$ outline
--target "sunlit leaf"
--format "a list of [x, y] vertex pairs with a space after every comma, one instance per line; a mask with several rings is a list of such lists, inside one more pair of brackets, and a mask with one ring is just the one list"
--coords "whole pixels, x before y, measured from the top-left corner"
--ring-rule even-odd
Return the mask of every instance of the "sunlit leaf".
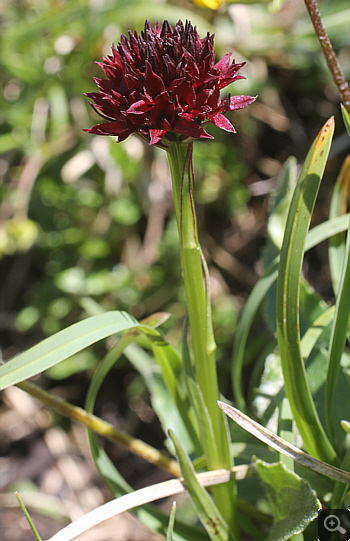
[[316, 517], [321, 506], [309, 484], [294, 473], [288, 470], [283, 463], [271, 464], [267, 464], [259, 460], [254, 463], [258, 473], [263, 483], [272, 511], [274, 518], [274, 522], [267, 541], [282, 541], [290, 539], [292, 536], [305, 530], [308, 524]]
[[277, 316], [278, 344], [285, 385], [285, 392], [293, 412], [293, 416], [308, 452], [326, 462], [333, 463], [337, 460], [336, 454], [325, 433], [318, 416], [307, 381], [305, 368], [300, 349], [300, 328], [299, 315], [300, 277], [303, 258], [305, 241], [314, 205], [327, 159], [334, 130], [334, 121], [332, 117], [324, 126], [317, 137], [308, 154], [299, 177], [297, 185], [290, 206], [280, 258], [277, 285]]
[[[114, 311], [106, 313], [83, 320], [61, 331], [41, 342], [27, 351], [19, 355], [0, 367], [0, 390], [8, 387], [31, 377], [42, 372], [96, 342], [111, 335], [141, 326], [134, 318], [125, 312]], [[157, 331], [144, 328], [148, 332], [152, 333]]]

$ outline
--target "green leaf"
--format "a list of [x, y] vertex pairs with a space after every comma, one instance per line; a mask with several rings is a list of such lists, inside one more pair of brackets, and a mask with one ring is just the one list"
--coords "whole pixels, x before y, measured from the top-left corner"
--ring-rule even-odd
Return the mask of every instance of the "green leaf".
[[[19, 355], [0, 367], [0, 390], [29, 378], [42, 372], [96, 342], [111, 335], [141, 326], [134, 318], [125, 312], [116, 311], [112, 311], [83, 320], [59, 332]], [[144, 332], [149, 333], [157, 333], [149, 327], [143, 327]]]
[[[196, 426], [196, 420], [194, 416], [194, 412], [185, 393], [181, 393], [182, 397], [182, 405], [180, 410], [174, 400], [165, 384], [157, 362], [145, 351], [135, 344], [132, 344], [125, 349], [124, 354], [137, 371], [142, 375], [149, 391], [153, 409], [160, 421], [166, 435], [170, 427], [171, 429], [176, 430], [184, 446], [189, 453], [197, 452], [201, 448], [198, 437]], [[172, 443], [168, 440], [166, 444], [170, 443], [172, 449]]]
[[[215, 439], [213, 433], [212, 424], [201, 392], [198, 384], [196, 381], [194, 372], [187, 343], [188, 324], [188, 320], [186, 320], [184, 327], [182, 342], [182, 354], [184, 378], [187, 389], [188, 396], [197, 418], [200, 430], [202, 442], [204, 442], [204, 446], [215, 445]], [[199, 456], [202, 453], [198, 453]]]
[[[348, 327], [350, 308], [349, 302], [350, 294], [350, 228], [347, 237], [343, 267], [339, 285], [339, 289], [336, 300], [335, 309], [335, 313], [329, 347], [329, 354], [327, 370], [326, 385], [326, 398], [325, 402], [326, 416], [326, 420], [328, 431], [334, 442], [334, 429], [332, 425], [332, 416], [334, 397], [340, 370], [340, 365], [344, 349]], [[348, 392], [347, 397], [348, 407], [350, 407], [350, 395]]]
[[37, 540], [38, 541], [42, 541], [42, 540], [36, 528], [35, 527], [33, 522], [25, 506], [18, 493], [16, 491], [16, 496], [19, 502], [21, 508], [25, 516], [34, 535]]
[[[339, 173], [333, 192], [330, 205], [329, 217], [331, 219], [345, 214], [347, 206], [347, 201], [350, 185], [350, 156], [347, 156]], [[334, 294], [336, 295], [338, 291], [345, 254], [345, 236], [341, 232], [336, 235], [330, 237], [328, 245], [330, 270]]]
[[343, 105], [342, 103], [341, 105], [341, 109], [343, 117], [344, 123], [348, 132], [349, 136], [350, 134], [350, 115], [349, 113]]
[[278, 343], [285, 385], [285, 391], [291, 407], [295, 421], [306, 448], [310, 454], [331, 464], [337, 462], [337, 456], [325, 433], [318, 416], [307, 381], [304, 363], [301, 355], [300, 344], [299, 300], [300, 296], [300, 277], [303, 258], [305, 241], [315, 201], [327, 159], [334, 130], [334, 121], [332, 117], [324, 126], [313, 144], [307, 156], [298, 180], [289, 211], [280, 259], [277, 286], [277, 317]]
[[[270, 201], [270, 208], [267, 226], [267, 230], [268, 234], [266, 246], [264, 247], [263, 254], [264, 267], [267, 268], [275, 259], [280, 253], [290, 203], [297, 180], [297, 163], [295, 157], [290, 157], [283, 166], [277, 178], [277, 189]], [[264, 300], [264, 317], [275, 335], [276, 332], [276, 285], [274, 284], [267, 293]]]
[[[98, 442], [96, 435], [90, 430], [88, 430], [90, 447], [93, 459], [100, 474], [106, 484], [114, 495], [116, 497], [132, 492], [132, 488], [121, 475]], [[85, 407], [88, 412], [93, 413], [95, 401], [100, 388], [105, 378], [112, 367], [115, 367], [125, 349], [136, 340], [138, 336], [138, 332], [133, 333], [129, 333], [121, 338], [115, 346], [107, 354], [94, 375], [89, 388], [86, 399]], [[163, 534], [165, 534], [167, 530], [168, 517], [163, 513], [150, 505], [146, 505], [141, 508], [134, 509], [133, 512], [143, 523], [153, 531]], [[206, 541], [206, 538], [198, 528], [188, 526], [177, 519], [174, 529], [174, 533], [173, 537], [174, 541]], [[150, 323], [158, 324], [158, 320], [151, 316], [146, 321]]]
[[172, 507], [171, 513], [170, 515], [168, 529], [167, 534], [166, 541], [173, 541], [173, 534], [175, 518], [176, 510], [176, 503], [174, 500]]
[[350, 422], [345, 420], [342, 420], [341, 423], [341, 425], [345, 432], [349, 433], [350, 435]]
[[[337, 482], [334, 487], [333, 494], [330, 507], [332, 509], [340, 509], [344, 506], [347, 508], [345, 500], [346, 494], [349, 490], [349, 485], [346, 486], [342, 483]], [[350, 446], [342, 460], [341, 464], [341, 468], [346, 471], [350, 471]], [[347, 423], [347, 429], [345, 426], [346, 420], [341, 422], [343, 428], [350, 434], [350, 423]], [[342, 504], [344, 500], [345, 505]]]
[[269, 464], [256, 460], [255, 465], [260, 478], [263, 483], [272, 511], [274, 518], [274, 523], [267, 541], [281, 541], [288, 540], [291, 536], [304, 531], [307, 526], [317, 515], [321, 505], [315, 496], [309, 484], [297, 475], [286, 468], [283, 463]]
[[[246, 403], [243, 392], [242, 371], [245, 351], [250, 329], [256, 316], [262, 302], [273, 283], [277, 279], [279, 258], [277, 257], [266, 270], [264, 275], [257, 283], [254, 287], [244, 308], [236, 333], [234, 343], [232, 366], [232, 378], [235, 397], [238, 405], [241, 410], [246, 410]], [[309, 250], [321, 242], [348, 229], [350, 214], [346, 215], [331, 219], [315, 227], [308, 232], [305, 245], [305, 251]]]
[[185, 385], [182, 370], [182, 361], [179, 353], [159, 334], [148, 337], [152, 347], [155, 356], [161, 369], [163, 378], [169, 392], [172, 397], [174, 402], [192, 440], [195, 448], [198, 450], [200, 448], [198, 427], [196, 419], [185, 389]]
[[175, 434], [171, 431], [168, 432], [174, 444], [180, 465], [181, 471], [184, 479], [184, 483], [195, 506], [199, 517], [209, 536], [212, 541], [239, 541], [233, 535], [208, 493], [199, 483], [197, 479], [192, 465]]
[[251, 326], [262, 302], [267, 292], [275, 281], [277, 277], [277, 263], [273, 262], [266, 271], [264, 276], [260, 279], [254, 287], [252, 292], [245, 306], [236, 332], [234, 344], [232, 368], [232, 378], [234, 394], [238, 407], [242, 410], [246, 410], [246, 402], [244, 396], [242, 381], [242, 371], [244, 358], [244, 354]]

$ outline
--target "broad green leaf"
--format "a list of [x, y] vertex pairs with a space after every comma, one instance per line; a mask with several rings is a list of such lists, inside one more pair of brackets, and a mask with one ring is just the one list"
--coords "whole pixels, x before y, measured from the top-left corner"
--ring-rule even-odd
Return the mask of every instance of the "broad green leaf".
[[170, 515], [168, 529], [167, 534], [166, 541], [173, 541], [173, 533], [175, 520], [176, 508], [176, 503], [174, 500], [172, 507], [171, 513]]
[[341, 108], [344, 122], [345, 125], [349, 135], [350, 137], [350, 114], [343, 105], [344, 104], [341, 104]]
[[[114, 334], [139, 327], [141, 326], [134, 318], [125, 312], [113, 311], [89, 318], [72, 325], [41, 342], [27, 351], [19, 355], [0, 367], [0, 390], [29, 378], [42, 372], [96, 342]], [[143, 327], [142, 330], [147, 333], [158, 333], [149, 327]]]
[[310, 454], [329, 463], [335, 463], [337, 459], [336, 453], [328, 439], [320, 422], [307, 381], [305, 368], [300, 349], [299, 307], [300, 289], [300, 277], [303, 258], [305, 241], [315, 201], [327, 159], [334, 130], [334, 121], [332, 117], [323, 127], [311, 148], [307, 156], [298, 180], [289, 211], [280, 259], [277, 284], [277, 330], [279, 350], [285, 385], [285, 391], [291, 407], [295, 421], [306, 448]]
[[307, 526], [317, 515], [321, 505], [315, 496], [309, 484], [297, 475], [286, 468], [283, 463], [269, 464], [256, 460], [255, 465], [256, 469], [263, 484], [271, 507], [274, 518], [274, 522], [267, 541], [282, 541], [287, 540], [294, 535], [304, 531]]
[[[350, 185], [350, 155], [345, 160], [338, 176], [332, 195], [329, 214], [330, 219], [346, 214], [347, 205], [347, 201]], [[334, 294], [337, 294], [339, 287], [345, 254], [345, 237], [343, 233], [339, 233], [331, 237], [330, 238], [328, 244], [330, 270]]]
[[199, 517], [209, 536], [212, 541], [238, 541], [229, 528], [208, 493], [199, 483], [197, 479], [192, 465], [175, 434], [170, 431], [169, 434], [174, 444], [180, 465], [181, 471], [184, 479], [184, 483], [195, 506]]

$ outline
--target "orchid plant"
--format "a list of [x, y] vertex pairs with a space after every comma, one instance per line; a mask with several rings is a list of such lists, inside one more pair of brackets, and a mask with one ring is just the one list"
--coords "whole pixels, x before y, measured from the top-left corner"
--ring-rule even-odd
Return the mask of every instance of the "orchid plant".
[[[232, 467], [226, 427], [222, 414], [217, 405], [219, 396], [216, 370], [214, 333], [212, 329], [208, 273], [199, 242], [194, 199], [193, 156], [193, 139], [213, 138], [205, 130], [205, 125], [210, 122], [226, 131], [235, 132], [233, 126], [223, 113], [245, 107], [254, 101], [256, 97], [246, 96], [231, 96], [221, 99], [220, 90], [236, 80], [244, 78], [238, 73], [245, 63], [236, 64], [228, 53], [216, 64], [213, 46], [214, 36], [209, 34], [201, 39], [191, 23], [179, 21], [173, 29], [167, 21], [152, 28], [147, 20], [144, 29], [140, 36], [135, 32], [122, 37], [117, 49], [113, 45], [112, 56], [103, 59], [101, 66], [108, 79], [94, 79], [100, 92], [86, 94], [95, 101], [94, 109], [108, 121], [85, 131], [100, 135], [118, 135], [118, 141], [122, 141], [132, 133], [138, 134], [150, 144], [159, 146], [167, 151], [171, 173], [177, 223], [179, 236], [183, 277], [185, 286], [195, 374], [212, 429], [209, 436], [206, 426], [198, 426], [208, 469], [228, 468]], [[234, 528], [235, 520], [234, 490], [228, 484], [213, 489], [224, 517]]]
[[[215, 352], [216, 347], [211, 315], [208, 268], [200, 245], [197, 224], [194, 187], [193, 144], [196, 139], [212, 139], [205, 129], [208, 123], [232, 133], [236, 132], [225, 113], [244, 108], [256, 101], [254, 96], [220, 96], [221, 89], [244, 77], [239, 73], [245, 64], [235, 62], [228, 53], [215, 64], [214, 36], [209, 33], [202, 39], [190, 22], [178, 21], [174, 28], [166, 21], [153, 27], [146, 21], [143, 32], [130, 32], [99, 65], [106, 77], [95, 79], [99, 91], [88, 93], [93, 110], [106, 121], [84, 131], [97, 135], [116, 136], [120, 143], [132, 134], [166, 151], [170, 168], [188, 315], [184, 323], [181, 353], [165, 341], [158, 327], [168, 316], [156, 314], [140, 322], [125, 312], [107, 312], [79, 322], [49, 338], [0, 367], [0, 386], [17, 385], [60, 413], [87, 426], [92, 456], [100, 473], [117, 499], [74, 523], [52, 537], [50, 541], [68, 541], [113, 514], [136, 507], [138, 516], [155, 530], [167, 534], [167, 538], [182, 541], [237, 541], [241, 539], [302, 540], [305, 528], [316, 516], [321, 504], [314, 489], [324, 505], [330, 492], [332, 507], [341, 507], [349, 500], [346, 486], [350, 480], [350, 450], [346, 437], [339, 437], [340, 421], [344, 433], [349, 431], [348, 419], [338, 419], [335, 431], [333, 405], [339, 374], [345, 373], [343, 354], [348, 330], [349, 261], [350, 239], [345, 242], [339, 234], [347, 229], [349, 216], [339, 210], [347, 195], [344, 178], [349, 179], [350, 163], [346, 161], [338, 179], [329, 223], [308, 233], [312, 211], [327, 160], [334, 129], [333, 118], [324, 125], [307, 155], [298, 179], [294, 160], [289, 160], [281, 173], [279, 191], [273, 203], [269, 223], [279, 224], [278, 240], [270, 245], [270, 265], [254, 289], [245, 309], [236, 335], [232, 376], [238, 410], [220, 400]], [[173, 454], [178, 461], [116, 429], [93, 415], [95, 400], [103, 381], [124, 353], [136, 363], [150, 362], [141, 344], [152, 350], [177, 422], [170, 419], [166, 427]], [[280, 427], [287, 420], [296, 425], [289, 429], [278, 429], [278, 436], [255, 421], [246, 404], [241, 377], [244, 354], [250, 328], [260, 304], [277, 279], [276, 331], [279, 362], [283, 372], [284, 388], [269, 398], [270, 417], [278, 407]], [[53, 396], [25, 380], [64, 360], [92, 343], [115, 334], [119, 337], [100, 364], [92, 380], [83, 410]], [[165, 470], [177, 479], [134, 493], [110, 461], [96, 437], [96, 433], [122, 445]], [[310, 294], [300, 276], [304, 250], [333, 235], [331, 262], [341, 253], [341, 266], [333, 264], [336, 304], [330, 308]], [[168, 526], [166, 517], [155, 508], [138, 506], [179, 492], [188, 490], [203, 528], [176, 520], [174, 507]], [[329, 348], [328, 364], [323, 379], [326, 383], [326, 429], [320, 420], [305, 363], [308, 357], [314, 370], [319, 366], [310, 353], [327, 343]], [[255, 453], [249, 440], [245, 441], [249, 460], [234, 466], [236, 436], [230, 432], [225, 414], [278, 452], [261, 461], [262, 447]], [[238, 481], [258, 476], [266, 491], [273, 517], [259, 510], [247, 499], [237, 498]], [[310, 297], [316, 306], [313, 320], [304, 336], [300, 335], [299, 314]], [[313, 486], [305, 468], [316, 471], [318, 476]], [[350, 112], [343, 108], [344, 120], [350, 135]], [[305, 453], [293, 444], [295, 436], [302, 438]], [[294, 471], [294, 462], [302, 463], [301, 478]], [[322, 475], [328, 480], [322, 486]]]

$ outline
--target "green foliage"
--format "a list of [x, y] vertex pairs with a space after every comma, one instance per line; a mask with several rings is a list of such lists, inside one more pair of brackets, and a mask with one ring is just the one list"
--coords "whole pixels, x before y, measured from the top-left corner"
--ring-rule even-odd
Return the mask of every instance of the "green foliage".
[[42, 540], [36, 528], [35, 527], [33, 522], [27, 510], [18, 493], [16, 493], [16, 498], [17, 496], [18, 501], [23, 512], [34, 535], [37, 540], [38, 541], [42, 541]]
[[[277, 541], [303, 531], [305, 541], [313, 537], [305, 527], [314, 518], [320, 501], [331, 508], [349, 507], [349, 487], [286, 459], [290, 471], [277, 462], [277, 454], [240, 427], [230, 425], [230, 450], [237, 466], [250, 465], [256, 455], [256, 473], [237, 480], [240, 534], [231, 534], [212, 495], [199, 485], [194, 474], [207, 466], [204, 447], [218, 457], [222, 450], [200, 388], [192, 356], [193, 339], [186, 327], [180, 339], [187, 309], [181, 277], [180, 246], [165, 155], [132, 136], [122, 144], [81, 132], [97, 120], [82, 93], [93, 90], [92, 76], [101, 77], [101, 69], [94, 64], [128, 28], [141, 28], [147, 17], [153, 25], [157, 19], [191, 19], [201, 32], [215, 31], [218, 57], [232, 49], [248, 61], [238, 92], [260, 94], [254, 110], [231, 115], [238, 135], [226, 134], [211, 126], [209, 130], [216, 140], [194, 144], [195, 196], [198, 213], [199, 236], [209, 267], [219, 383], [242, 410], [293, 444], [350, 472], [349, 423], [350, 400], [349, 385], [349, 246], [347, 203], [349, 184], [349, 158], [337, 155], [330, 163], [313, 227], [308, 231], [314, 201], [329, 149], [330, 135], [306, 157], [310, 139], [325, 119], [339, 110], [314, 33], [302, 4], [289, 11], [282, 0], [251, 2], [214, 11], [186, 3], [155, 3], [148, 0], [35, 2], [17, 3], [6, 0], [0, 8], [2, 23], [0, 157], [0, 247], [3, 313], [1, 318], [4, 358], [14, 357], [0, 368], [0, 382], [2, 389], [47, 370], [47, 377], [63, 386], [67, 378], [83, 378], [89, 387], [85, 410], [94, 412], [97, 395], [103, 401], [102, 385], [117, 381], [122, 370], [128, 370], [123, 406], [139, 395], [153, 407], [161, 435], [155, 445], [174, 455], [168, 429], [177, 435], [176, 448], [184, 478], [202, 525], [180, 503], [169, 517], [151, 504], [132, 510], [144, 524], [174, 541], [199, 541], [245, 537]], [[346, 52], [348, 45], [349, 12], [347, 0], [322, 2], [323, 21], [337, 51]], [[89, 431], [90, 449], [98, 471], [115, 498], [132, 491], [94, 433]], [[308, 265], [324, 240], [328, 241], [331, 293], [312, 277]], [[339, 114], [338, 129], [350, 133], [350, 114], [341, 106], [345, 129]], [[198, 335], [203, 341], [209, 314], [204, 308]], [[142, 318], [161, 311], [172, 313], [171, 319], [156, 314], [151, 322]], [[256, 254], [264, 242], [264, 272]], [[298, 181], [297, 162], [306, 160]], [[207, 376], [209, 391], [215, 393], [213, 378]], [[331, 201], [328, 219], [324, 210], [326, 199]], [[286, 413], [286, 394], [293, 414]], [[276, 191], [266, 198], [274, 182], [276, 178]], [[228, 361], [234, 339], [233, 362]], [[230, 370], [234, 394], [230, 394]], [[153, 329], [162, 322], [162, 332]], [[247, 270], [256, 274], [250, 281]], [[266, 236], [264, 218], [268, 214]]]
[[230, 530], [224, 520], [219, 511], [204, 488], [200, 486], [195, 474], [193, 467], [188, 457], [184, 451], [178, 439], [173, 432], [170, 432], [170, 436], [174, 444], [180, 465], [186, 487], [196, 508], [199, 517], [209, 536], [212, 541], [234, 541], [236, 538]]
[[[287, 470], [285, 466], [281, 463], [273, 464], [267, 464], [259, 460], [255, 460], [255, 466], [267, 494], [274, 518], [273, 526], [269, 535], [266, 541], [284, 541], [296, 534], [304, 531], [307, 526], [318, 514], [320, 503], [315, 496], [309, 484], [294, 473]], [[301, 501], [304, 505], [299, 505]]]
[[[277, 284], [277, 320], [278, 342], [286, 392], [297, 425], [303, 439], [304, 443], [310, 454], [331, 463], [336, 462], [336, 454], [323, 430], [313, 402], [310, 390], [306, 380], [305, 368], [300, 349], [299, 302], [300, 276], [306, 236], [319, 186], [327, 159], [334, 129], [334, 122], [331, 118], [325, 125], [316, 139], [307, 156], [292, 198], [286, 225], [280, 259]], [[298, 380], [298, 388], [294, 385]]]
[[173, 502], [173, 504], [169, 519], [169, 524], [168, 528], [166, 541], [173, 541], [173, 534], [175, 518], [176, 510], [176, 502]]

